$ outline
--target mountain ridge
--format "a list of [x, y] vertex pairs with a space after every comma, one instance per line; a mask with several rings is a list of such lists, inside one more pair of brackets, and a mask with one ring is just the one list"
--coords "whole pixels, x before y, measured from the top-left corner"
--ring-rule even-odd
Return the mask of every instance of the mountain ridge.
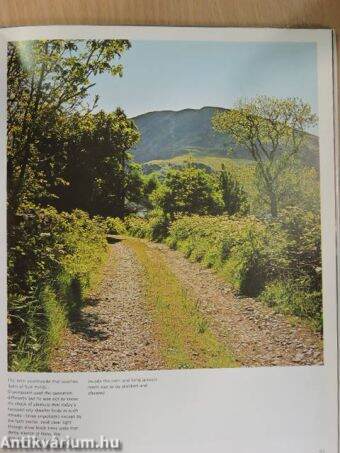
[[218, 106], [202, 106], [204, 107], [196, 108], [190, 108], [190, 107], [182, 109], [176, 110], [169, 109], [153, 110], [136, 115], [135, 116], [130, 118], [132, 120], [138, 119], [139, 117], [143, 117], [151, 114], [164, 113], [175, 113], [173, 114], [189, 111], [193, 111], [198, 112], [207, 109], [213, 109], [225, 111], [231, 110], [232, 109], [225, 108]]
[[[229, 149], [234, 150], [230, 158], [237, 159], [250, 159], [249, 153], [245, 148], [236, 144], [229, 134], [219, 134], [211, 127], [211, 118], [215, 113], [231, 110], [216, 106], [204, 106], [198, 109], [190, 108], [179, 110], [159, 110], [147, 112], [131, 118], [141, 132], [141, 139], [131, 150], [135, 160], [142, 163], [154, 160], [170, 159], [174, 157], [194, 151], [203, 156], [226, 156]], [[308, 134], [308, 138], [301, 154], [301, 159], [306, 163], [315, 167], [319, 166], [318, 145], [318, 137], [312, 134]]]

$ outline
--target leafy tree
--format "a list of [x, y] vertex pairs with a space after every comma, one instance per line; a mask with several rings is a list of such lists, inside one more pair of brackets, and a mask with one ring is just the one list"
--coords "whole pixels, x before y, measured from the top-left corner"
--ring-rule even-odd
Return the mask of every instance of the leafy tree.
[[[311, 211], [317, 213], [320, 209], [320, 192], [319, 175], [316, 169], [312, 167], [308, 167], [304, 165], [298, 159], [293, 158], [291, 162], [291, 167], [284, 170], [279, 176], [277, 180], [277, 196], [279, 213], [283, 210], [292, 207], [299, 207], [307, 211]], [[254, 177], [254, 190], [252, 196], [252, 200], [255, 214], [262, 216], [266, 213], [270, 200], [265, 188], [263, 179], [259, 177]]]
[[69, 182], [65, 185], [59, 187], [56, 192], [58, 199], [56, 205], [59, 209], [68, 210], [80, 208], [92, 214], [116, 216], [121, 216], [125, 213], [126, 201], [137, 201], [142, 195], [142, 179], [140, 167], [132, 162], [129, 150], [139, 138], [139, 133], [132, 121], [128, 119], [121, 109], [109, 114], [102, 111], [95, 114], [80, 115], [76, 114], [72, 116], [73, 134], [67, 150], [65, 167], [62, 174], [64, 180]]
[[221, 194], [213, 177], [202, 170], [190, 166], [180, 169], [169, 169], [163, 182], [151, 195], [151, 200], [155, 206], [160, 208], [173, 219], [176, 214], [220, 214], [223, 210], [223, 202]]
[[8, 46], [8, 182], [9, 206], [13, 213], [17, 210], [19, 203], [25, 199], [32, 199], [42, 193], [46, 196], [49, 185], [57, 180], [64, 158], [64, 145], [67, 145], [70, 124], [67, 120], [68, 116], [75, 112], [87, 112], [96, 105], [97, 97], [95, 97], [91, 108], [87, 103], [89, 91], [94, 84], [92, 77], [105, 72], [120, 76], [122, 72], [122, 66], [116, 63], [116, 59], [131, 45], [127, 40], [90, 40], [84, 41], [42, 40], [40, 41], [12, 42]]
[[48, 204], [54, 204], [63, 211], [81, 207], [92, 214], [122, 214], [126, 208], [126, 202], [135, 200], [142, 192], [142, 177], [138, 165], [132, 163], [128, 150], [140, 138], [137, 129], [121, 110], [107, 114], [103, 112], [92, 114], [98, 99], [94, 96], [92, 105], [87, 104], [94, 76], [105, 72], [114, 75], [122, 75], [122, 67], [116, 62], [121, 53], [131, 46], [126, 40], [53, 41], [11, 42], [8, 47], [8, 208], [8, 275], [9, 339], [10, 365], [12, 369], [41, 370], [39, 356], [48, 355], [50, 332], [55, 336], [55, 326], [59, 326], [81, 301], [82, 290], [86, 288], [94, 271], [105, 257], [106, 243], [103, 221], [99, 217], [90, 219], [88, 213], [76, 210], [71, 213], [59, 212]]
[[231, 173], [227, 170], [224, 164], [222, 164], [221, 171], [218, 176], [219, 185], [221, 192], [224, 204], [224, 209], [229, 215], [233, 215], [237, 213], [241, 213], [244, 214], [248, 212], [249, 208], [247, 201], [246, 195], [242, 187], [239, 183], [237, 179], [233, 177]]
[[143, 193], [141, 201], [142, 206], [147, 209], [151, 209], [152, 208], [152, 204], [150, 199], [153, 192], [159, 187], [160, 183], [158, 177], [155, 173], [153, 173], [149, 174], [143, 175]]
[[234, 109], [218, 113], [212, 119], [213, 128], [220, 133], [231, 135], [237, 144], [245, 147], [256, 162], [257, 168], [257, 175], [269, 200], [270, 211], [273, 218], [278, 216], [278, 210], [279, 177], [282, 173], [292, 166], [293, 159], [300, 151], [306, 137], [305, 128], [316, 124], [317, 118], [311, 111], [311, 107], [298, 98], [279, 99], [274, 97], [259, 96], [249, 100], [239, 100]]

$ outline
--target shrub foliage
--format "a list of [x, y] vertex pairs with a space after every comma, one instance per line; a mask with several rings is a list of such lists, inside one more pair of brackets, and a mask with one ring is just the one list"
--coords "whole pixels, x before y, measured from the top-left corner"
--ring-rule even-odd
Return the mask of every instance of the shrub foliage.
[[319, 215], [295, 207], [282, 212], [278, 218], [267, 223], [252, 216], [237, 217], [233, 216], [188, 216], [177, 219], [171, 226], [166, 241], [170, 247], [181, 250], [188, 258], [198, 261], [219, 271], [240, 294], [251, 296], [258, 296], [267, 303], [286, 313], [310, 319], [320, 328], [322, 324], [320, 221]]
[[105, 231], [102, 222], [91, 220], [87, 214], [79, 210], [68, 213], [58, 213], [53, 207], [43, 208], [28, 204], [21, 207], [16, 217], [16, 226], [9, 231], [8, 288], [8, 325], [9, 347], [9, 365], [11, 370], [22, 371], [42, 371], [48, 368], [49, 355], [60, 338], [69, 318], [75, 316], [92, 281], [106, 254], [106, 244]]
[[310, 319], [322, 328], [320, 226], [317, 170], [297, 165], [296, 158], [305, 137], [303, 126], [315, 124], [316, 119], [309, 106], [295, 99], [278, 100], [262, 97], [215, 116], [212, 125], [218, 131], [231, 133], [237, 143], [247, 147], [254, 161], [252, 165], [236, 166], [232, 172], [224, 167], [217, 174], [190, 161], [181, 169], [172, 168], [161, 178], [142, 175], [140, 166], [133, 162], [130, 150], [141, 137], [137, 128], [121, 109], [109, 113], [94, 111], [99, 97], [89, 96], [95, 75], [101, 74], [122, 75], [123, 69], [117, 59], [131, 47], [127, 40], [97, 40], [77, 41], [48, 40], [8, 44], [8, 150], [8, 313], [9, 367], [15, 371], [48, 371], [50, 353], [60, 339], [69, 319], [75, 316], [106, 255], [106, 235], [126, 234], [157, 241], [165, 241], [172, 247], [182, 250], [186, 256], [218, 270], [242, 295], [257, 296], [280, 311]]

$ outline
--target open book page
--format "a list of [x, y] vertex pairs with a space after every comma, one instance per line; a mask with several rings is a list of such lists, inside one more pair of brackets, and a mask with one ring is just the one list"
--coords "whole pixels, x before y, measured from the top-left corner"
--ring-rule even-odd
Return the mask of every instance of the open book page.
[[0, 29], [1, 73], [0, 87], [1, 161], [1, 244], [2, 248], [1, 287], [4, 303], [1, 307], [1, 404], [4, 409], [0, 434], [3, 447], [106, 448], [133, 453], [186, 452], [337, 453], [338, 443], [337, 281], [337, 201], [332, 32], [328, 30], [53, 26]]

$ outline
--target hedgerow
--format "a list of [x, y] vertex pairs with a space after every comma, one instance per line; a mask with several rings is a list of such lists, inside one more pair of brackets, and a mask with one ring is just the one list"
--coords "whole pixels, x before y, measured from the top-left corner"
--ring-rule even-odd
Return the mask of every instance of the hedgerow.
[[170, 219], [168, 215], [164, 214], [161, 209], [155, 209], [150, 212], [147, 218], [143, 218], [138, 216], [129, 216], [124, 219], [124, 223], [126, 228], [126, 231], [132, 236], [140, 238], [146, 238], [157, 242], [161, 242], [167, 237], [170, 224]]
[[202, 263], [217, 270], [238, 293], [248, 296], [259, 297], [266, 303], [274, 307], [279, 311], [311, 320], [320, 330], [322, 325], [321, 266], [320, 219], [318, 214], [307, 212], [297, 207], [282, 211], [277, 219], [270, 221], [263, 221], [251, 216], [240, 217], [234, 216], [188, 216], [177, 219], [171, 225], [166, 243], [171, 247], [182, 251], [188, 258]]
[[254, 217], [234, 217], [222, 216], [218, 217], [208, 216], [193, 216], [180, 218], [173, 223], [169, 231], [169, 236], [166, 241], [169, 246], [183, 251], [186, 257], [198, 261], [221, 272], [238, 292], [248, 295], [257, 295], [264, 285], [264, 281], [261, 268], [262, 251], [265, 237], [265, 225], [259, 220]]
[[140, 238], [146, 238], [150, 237], [150, 231], [151, 233], [149, 222], [147, 219], [141, 217], [135, 216], [129, 216], [124, 219], [125, 226], [128, 233], [132, 236]]
[[62, 333], [69, 320], [76, 315], [84, 299], [86, 292], [96, 278], [99, 269], [105, 258], [107, 245], [103, 223], [92, 219], [85, 213], [77, 209], [71, 213], [59, 213], [52, 207], [42, 208], [29, 204], [21, 207], [15, 219], [15, 226], [9, 233], [8, 274], [8, 325], [9, 347], [9, 368], [14, 371], [43, 371], [48, 369], [51, 352], [61, 339]]
[[126, 228], [124, 223], [120, 218], [116, 217], [107, 217], [105, 220], [105, 225], [107, 234], [116, 235], [125, 234], [126, 232]]

